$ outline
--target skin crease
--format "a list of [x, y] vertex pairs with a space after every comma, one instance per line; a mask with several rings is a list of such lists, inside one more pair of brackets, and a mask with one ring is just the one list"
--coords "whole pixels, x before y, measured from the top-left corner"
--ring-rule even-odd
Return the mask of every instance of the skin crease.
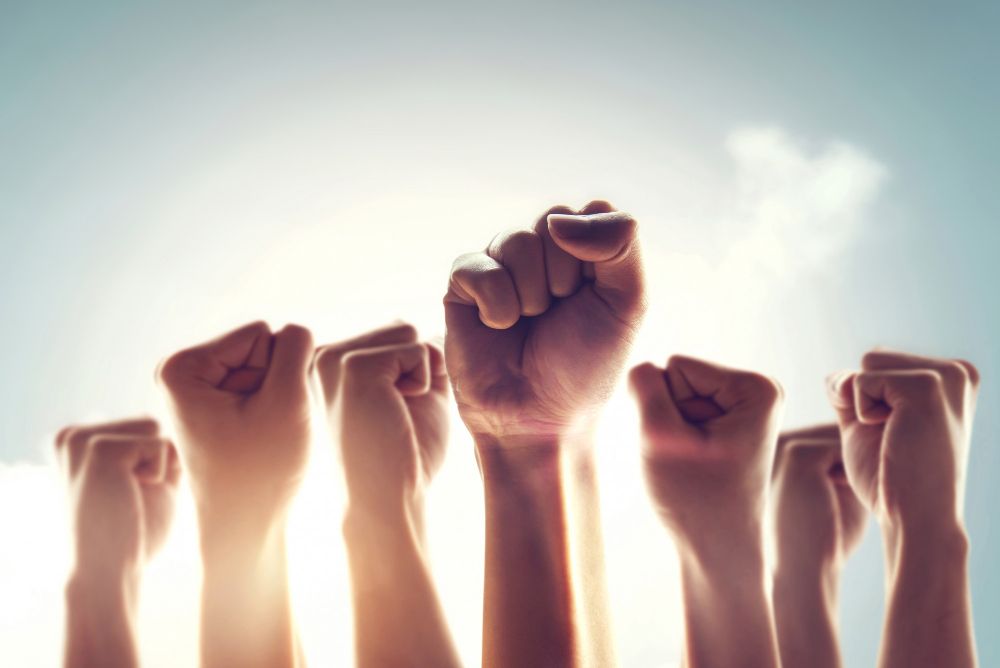
[[882, 668], [937, 666], [946, 665], [961, 668], [976, 665], [968, 575], [968, 540], [962, 517], [967, 460], [980, 374], [970, 362], [924, 357], [878, 349], [863, 356], [860, 369], [831, 375], [827, 386], [844, 440], [844, 457], [847, 477], [863, 503], [872, 510], [882, 529], [886, 559], [887, 583], [887, 610], [879, 663]]
[[[483, 252], [462, 255], [453, 264], [445, 305], [447, 325], [446, 360], [460, 414], [475, 441], [484, 483], [487, 529], [483, 663], [487, 666], [530, 666], [613, 665], [615, 661], [607, 633], [605, 592], [596, 499], [591, 443], [592, 423], [616, 382], [645, 309], [644, 287], [634, 219], [597, 200], [578, 212], [566, 207], [553, 207], [530, 229], [499, 234]], [[570, 527], [569, 506], [581, 509], [582, 526]], [[575, 579], [570, 563], [573, 550], [581, 575]], [[581, 580], [592, 585], [579, 592]], [[570, 534], [587, 540], [570, 541]]]
[[203, 666], [292, 666], [301, 661], [289, 603], [285, 549], [285, 527], [288, 507], [302, 479], [308, 461], [310, 409], [308, 394], [308, 367], [314, 350], [310, 332], [292, 324], [273, 334], [266, 324], [256, 321], [212, 341], [178, 352], [161, 364], [159, 374], [174, 415], [181, 455], [190, 478], [198, 512], [204, 573], [202, 598], [201, 658]]
[[645, 474], [655, 509], [673, 536], [680, 556], [686, 625], [685, 664], [689, 668], [742, 666], [760, 668], [779, 665], [772, 613], [764, 585], [763, 513], [770, 478], [783, 391], [775, 381], [754, 372], [734, 370], [685, 356], [672, 356], [664, 369], [648, 363], [633, 368], [629, 383], [639, 406]]
[[442, 351], [432, 344], [420, 342], [414, 327], [403, 323], [378, 329], [349, 340], [319, 348], [313, 361], [343, 466], [350, 500], [343, 527], [351, 572], [355, 625], [356, 665], [363, 667], [400, 666], [460, 666], [434, 587], [425, 553], [423, 500], [428, 486], [443, 461], [448, 435], [448, 384]]
[[139, 666], [139, 653], [135, 637], [135, 618], [143, 566], [162, 548], [172, 522], [181, 466], [174, 445], [159, 435], [159, 425], [152, 419], [140, 418], [117, 422], [64, 428], [56, 437], [57, 456], [68, 481], [72, 511], [75, 561], [66, 587], [67, 625], [64, 664], [68, 668], [88, 668], [92, 666]]
[[860, 544], [868, 514], [848, 483], [844, 472], [839, 429], [835, 423], [785, 432], [779, 437], [771, 484], [771, 508], [775, 538], [776, 565], [773, 584], [773, 600], [782, 666], [836, 667], [841, 665], [837, 634], [837, 593], [841, 569], [848, 556]]

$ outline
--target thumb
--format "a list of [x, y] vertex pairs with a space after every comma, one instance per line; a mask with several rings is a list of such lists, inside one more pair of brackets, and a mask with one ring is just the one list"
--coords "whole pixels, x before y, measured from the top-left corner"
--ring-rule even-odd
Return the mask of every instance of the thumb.
[[549, 214], [548, 219], [548, 229], [553, 240], [562, 250], [581, 261], [593, 264], [594, 276], [594, 288], [618, 314], [634, 317], [641, 315], [644, 303], [644, 283], [637, 239], [637, 223], [629, 214], [621, 212], [610, 212], [587, 215]]
[[261, 389], [264, 393], [274, 392], [297, 400], [301, 399], [308, 390], [307, 383], [308, 372], [313, 353], [313, 340], [311, 332], [307, 328], [290, 323], [274, 335], [270, 364]]

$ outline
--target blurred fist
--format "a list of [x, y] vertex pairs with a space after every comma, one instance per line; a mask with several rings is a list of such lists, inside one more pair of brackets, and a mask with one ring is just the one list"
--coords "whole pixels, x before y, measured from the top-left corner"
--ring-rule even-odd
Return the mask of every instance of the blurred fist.
[[579, 430], [592, 418], [613, 388], [644, 310], [644, 288], [634, 220], [605, 202], [593, 202], [578, 213], [566, 207], [555, 207], [540, 218], [531, 230], [519, 230], [498, 235], [484, 251], [460, 256], [453, 265], [445, 306], [448, 331], [445, 344], [447, 365], [461, 416], [474, 436], [506, 437], [529, 436], [556, 436]]
[[292, 324], [273, 334], [265, 323], [256, 321], [212, 341], [175, 353], [160, 366], [159, 376], [166, 389], [175, 416], [181, 453], [199, 506], [217, 506], [251, 515], [283, 510], [295, 492], [306, 468], [310, 435], [310, 408], [308, 396], [308, 369], [313, 350], [310, 331]]
[[863, 357], [860, 371], [847, 371], [832, 375], [828, 382], [830, 400], [836, 411], [844, 442], [844, 460], [848, 479], [863, 503], [875, 513], [880, 522], [893, 526], [946, 524], [950, 526], [961, 525], [967, 458], [979, 380], [979, 373], [972, 364], [963, 361], [922, 357], [887, 351], [873, 351]]
[[375, 330], [355, 338], [322, 347], [317, 351], [314, 364], [322, 389], [332, 430], [339, 444], [351, 505], [368, 510], [397, 512], [420, 502], [427, 485], [443, 462], [448, 432], [447, 399], [448, 384], [442, 351], [434, 345], [418, 341], [416, 329], [409, 324], [398, 324]]
[[840, 432], [837, 425], [832, 424], [785, 432], [779, 437], [771, 484], [771, 509], [776, 542], [777, 568], [799, 573], [817, 574], [839, 570], [848, 556], [859, 544], [863, 535], [867, 513], [847, 481], [842, 457]]
[[688, 357], [672, 356], [663, 370], [649, 363], [633, 368], [629, 381], [640, 410], [646, 478], [658, 512], [680, 543], [699, 549], [724, 547], [738, 535], [757, 534], [761, 525], [783, 394], [777, 382], [757, 373], [734, 370]]
[[68, 478], [72, 511], [76, 572], [110, 578], [112, 582], [137, 575], [141, 568], [163, 545], [172, 521], [180, 469], [177, 453], [169, 441], [159, 436], [159, 426], [152, 418], [64, 428], [58, 435], [55, 443], [60, 464]]

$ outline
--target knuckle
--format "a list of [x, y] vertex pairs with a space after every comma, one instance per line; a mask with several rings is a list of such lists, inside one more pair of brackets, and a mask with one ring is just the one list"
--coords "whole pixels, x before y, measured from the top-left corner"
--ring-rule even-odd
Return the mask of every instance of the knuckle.
[[521, 255], [541, 250], [540, 239], [536, 233], [530, 230], [519, 229], [508, 233], [502, 241], [499, 249], [502, 255]]
[[955, 361], [961, 366], [967, 377], [969, 382], [974, 389], [979, 387], [981, 376], [979, 370], [975, 365], [965, 359]]

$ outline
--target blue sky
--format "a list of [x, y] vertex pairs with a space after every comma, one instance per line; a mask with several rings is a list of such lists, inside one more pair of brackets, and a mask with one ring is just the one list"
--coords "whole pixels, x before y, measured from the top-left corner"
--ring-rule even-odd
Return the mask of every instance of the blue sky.
[[[789, 387], [788, 425], [823, 419], [822, 373], [854, 363], [867, 348], [879, 344], [974, 360], [985, 376], [971, 458], [967, 506], [980, 656], [983, 665], [1000, 664], [1000, 642], [988, 632], [1000, 621], [1000, 534], [990, 513], [999, 503], [992, 472], [1000, 468], [996, 390], [1000, 224], [999, 99], [998, 3], [583, 3], [143, 4], [89, 3], [85, 5], [0, 2], [0, 300], [6, 323], [0, 348], [0, 453], [7, 489], [21, 491], [18, 468], [44, 467], [47, 437], [62, 424], [91, 417], [159, 410], [151, 367], [170, 350], [248, 319], [301, 320], [329, 339], [396, 317], [408, 317], [430, 334], [441, 333], [439, 295], [451, 256], [483, 245], [499, 229], [526, 224], [549, 204], [605, 197], [638, 215], [655, 283], [653, 311], [637, 355], [663, 359], [674, 350], [709, 355], [773, 372]], [[871, 534], [849, 568], [843, 599], [847, 665], [871, 664], [881, 615], [879, 545]], [[674, 660], [676, 603], [665, 603], [662, 626], [639, 619], [631, 593], [643, 583], [612, 579], [624, 665], [647, 666]], [[606, 448], [608, 515], [635, 513], [641, 500], [613, 491], [631, 476], [631, 450]], [[456, 435], [443, 507], [461, 491], [477, 494], [467, 444]], [[475, 536], [476, 518], [450, 518], [451, 525]], [[456, 583], [452, 617], [476, 607], [460, 600]], [[672, 580], [664, 575], [653, 587], [672, 597]], [[608, 562], [635, 567], [621, 549]], [[631, 415], [612, 406], [608, 423]], [[642, 550], [644, 538], [615, 537]], [[28, 653], [22, 665], [49, 663]]]

